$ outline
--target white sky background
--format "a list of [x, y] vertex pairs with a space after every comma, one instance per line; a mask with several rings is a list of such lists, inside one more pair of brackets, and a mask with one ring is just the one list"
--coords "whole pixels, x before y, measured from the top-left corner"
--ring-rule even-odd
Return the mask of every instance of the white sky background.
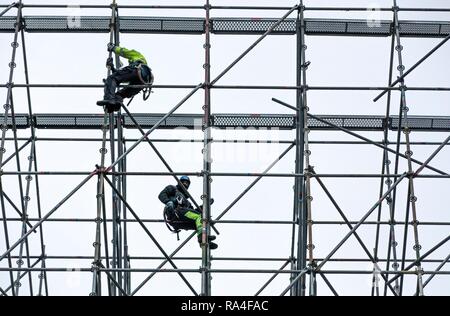
[[[383, 86], [387, 85], [391, 38], [311, 37], [307, 36], [307, 59], [312, 63], [308, 71], [308, 86]], [[68, 83], [99, 84], [105, 75], [106, 46], [110, 34], [25, 34], [31, 83]], [[121, 34], [121, 45], [141, 51], [147, 58], [155, 74], [155, 84], [197, 84], [203, 81], [204, 36], [152, 35]], [[217, 84], [264, 85], [296, 85], [296, 36], [271, 36], [265, 40]], [[218, 239], [220, 247], [213, 255], [217, 257], [265, 257], [288, 258], [290, 254], [291, 225], [217, 225], [221, 233]], [[293, 180], [268, 178], [263, 180], [222, 219], [228, 220], [292, 220]], [[318, 173], [381, 173], [382, 150], [368, 145], [356, 146], [312, 145], [311, 163]], [[289, 109], [272, 103], [273, 96], [295, 105], [295, 91], [270, 91], [212, 90], [212, 113], [292, 113]], [[39, 169], [45, 171], [91, 171], [100, 160], [100, 143], [39, 143], [37, 144]], [[285, 149], [286, 145], [250, 145], [214, 144], [213, 172], [261, 172]], [[33, 112], [38, 113], [102, 113], [94, 103], [103, 96], [102, 89], [32, 89]], [[311, 91], [308, 102], [312, 114], [385, 115], [386, 99], [373, 104], [374, 92], [323, 92]], [[49, 222], [44, 225], [47, 255], [94, 255], [95, 224]], [[349, 220], [359, 220], [379, 198], [379, 179], [323, 179]], [[141, 218], [160, 219], [163, 207], [156, 197], [163, 187], [174, 182], [171, 177], [128, 177], [128, 201]], [[419, 221], [450, 221], [446, 200], [448, 180], [428, 180], [419, 179], [415, 182]], [[448, 72], [450, 47], [448, 43], [406, 79], [407, 86], [450, 86]], [[257, 36], [212, 35], [212, 78], [216, 76], [256, 40]], [[253, 295], [270, 276], [266, 275], [218, 274], [213, 277], [213, 295]], [[202, 171], [201, 144], [175, 144], [156, 144], [175, 172]], [[96, 182], [94, 178], [55, 213], [54, 218], [96, 218]], [[411, 115], [431, 115], [450, 116], [449, 93], [409, 92], [407, 98]], [[43, 176], [39, 178], [43, 214], [47, 213], [84, 178], [75, 176], [64, 177]], [[91, 290], [92, 274], [48, 273], [50, 295], [87, 295]], [[253, 178], [214, 178], [212, 194], [216, 202], [213, 207], [213, 218], [221, 213], [253, 180]], [[190, 90], [156, 90], [146, 104], [138, 97], [129, 109], [134, 113], [165, 113], [181, 100]], [[190, 291], [177, 275], [161, 274], [152, 279], [139, 293], [143, 295], [189, 295]], [[315, 257], [322, 258], [327, 255], [348, 232], [346, 227], [314, 226]], [[370, 295], [371, 276], [344, 276], [330, 275], [329, 279], [341, 295]], [[128, 158], [129, 171], [167, 171], [148, 145], [143, 142]], [[130, 224], [128, 241], [131, 256], [161, 256], [157, 249], [137, 224]], [[406, 70], [438, 43], [442, 39], [402, 39]], [[312, 187], [314, 220], [340, 220], [339, 215], [314, 180]], [[213, 131], [214, 138], [292, 140], [295, 132]], [[448, 235], [448, 227], [419, 226], [422, 254]], [[120, 15], [177, 16], [203, 17], [203, 10], [170, 11], [164, 10], [121, 10]], [[283, 262], [233, 262], [213, 261], [212, 268], [278, 269]], [[7, 82], [13, 34], [0, 34], [0, 73]], [[392, 1], [327, 1], [305, 1], [306, 6], [392, 6]], [[163, 225], [146, 225], [170, 254], [179, 244]], [[289, 0], [229, 1], [212, 0], [212, 5], [262, 5], [293, 6], [298, 2]], [[284, 11], [234, 11], [212, 11], [212, 16], [281, 17]], [[101, 137], [101, 131], [37, 131], [37, 137]], [[335, 258], [367, 257], [353, 237], [336, 253]], [[400, 12], [400, 19], [450, 21], [450, 14]], [[152, 134], [152, 139], [169, 138], [202, 139], [202, 132], [158, 131]], [[448, 277], [437, 277], [426, 287], [426, 294], [449, 294]], [[200, 91], [176, 113], [201, 113], [204, 94]], [[306, 17], [367, 18], [367, 12], [347, 13], [307, 12]], [[312, 132], [310, 140], [356, 140], [350, 136], [333, 132]], [[164, 4], [203, 5], [205, 1], [137, 1], [119, 0], [118, 4]], [[288, 284], [288, 274], [276, 278], [263, 294], [278, 295]], [[406, 181], [398, 190], [397, 221], [405, 221]], [[13, 89], [16, 113], [27, 113], [25, 89]], [[375, 246], [375, 226], [365, 226], [357, 230], [370, 250]], [[17, 178], [5, 177], [4, 191], [19, 205]], [[410, 136], [412, 141], [443, 141], [448, 135], [441, 133], [415, 133]], [[288, 173], [294, 172], [294, 149], [272, 171]], [[49, 261], [47, 267], [90, 267], [90, 261]], [[414, 158], [424, 161], [435, 150], [434, 146], [413, 146]], [[67, 15], [68, 10], [25, 9], [24, 15]], [[338, 264], [330, 262], [324, 269], [373, 269], [370, 264]], [[450, 152], [446, 147], [431, 164], [447, 171]], [[19, 48], [14, 83], [24, 83], [22, 52]], [[182, 256], [199, 256], [201, 251], [194, 240], [178, 254]], [[194, 177], [190, 192], [199, 202], [202, 192], [202, 179]], [[20, 236], [21, 223], [9, 222], [10, 243], [14, 243]], [[44, 4], [109, 4], [110, 1], [48, 1]], [[383, 228], [380, 246], [380, 258], [385, 258], [387, 251], [388, 228]], [[156, 268], [161, 261], [132, 261], [132, 268]], [[37, 218], [36, 195], [33, 180], [29, 216]], [[29, 243], [33, 255], [40, 255], [39, 238], [34, 233]], [[442, 260], [450, 253], [448, 243], [430, 257]], [[398, 0], [398, 6], [423, 7], [423, 1]], [[83, 10], [82, 15], [110, 16], [109, 10]], [[199, 268], [200, 261], [175, 261], [182, 268]], [[405, 294], [413, 294], [416, 278], [407, 276]], [[398, 115], [399, 94], [394, 92], [391, 115]], [[188, 278], [196, 288], [200, 289], [200, 274], [189, 274]], [[319, 279], [319, 295], [331, 295], [323, 280]], [[446, 7], [448, 1], [426, 1], [428, 7]], [[133, 274], [133, 289], [149, 274]], [[0, 285], [3, 289], [9, 285], [8, 274], [1, 272]], [[403, 240], [403, 227], [398, 226], [396, 232], [400, 251]], [[409, 230], [408, 257], [414, 257], [412, 234]], [[27, 168], [28, 146], [21, 156], [22, 170]], [[376, 141], [382, 140], [382, 133], [361, 133]], [[0, 253], [5, 249], [3, 224], [0, 228]], [[24, 278], [20, 294], [29, 294], [28, 283]], [[140, 137], [138, 132], [125, 130], [126, 138]], [[7, 156], [13, 152], [13, 142], [7, 142]], [[382, 19], [392, 19], [392, 12], [380, 14]], [[434, 270], [438, 264], [425, 264], [425, 270]], [[388, 220], [388, 209], [384, 203], [383, 220]], [[6, 98], [6, 89], [0, 89], [0, 101]], [[4, 170], [16, 170], [15, 163], [10, 163]], [[400, 173], [406, 171], [407, 165], [401, 160]], [[9, 206], [7, 211], [10, 218], [17, 215]], [[37, 274], [33, 274], [35, 294], [38, 282]], [[18, 136], [29, 137], [29, 131], [21, 131]], [[377, 220], [375, 212], [368, 220]], [[2, 260], [0, 267], [6, 267], [7, 262]], [[392, 141], [397, 133], [391, 132]]]

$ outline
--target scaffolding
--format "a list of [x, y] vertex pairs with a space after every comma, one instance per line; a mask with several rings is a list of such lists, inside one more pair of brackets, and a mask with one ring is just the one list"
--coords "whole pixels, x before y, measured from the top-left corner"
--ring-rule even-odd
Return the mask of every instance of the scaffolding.
[[[164, 273], [178, 275], [180, 283], [189, 290], [186, 294], [212, 296], [212, 274], [259, 274], [269, 278], [255, 294], [260, 295], [279, 275], [289, 275], [289, 282], [278, 290], [281, 295], [301, 296], [322, 294], [317, 285], [320, 280], [332, 295], [340, 295], [329, 276], [336, 275], [373, 275], [369, 290], [371, 295], [403, 296], [407, 293], [406, 277], [415, 278], [412, 294], [425, 296], [427, 285], [433, 280], [449, 277], [450, 271], [445, 269], [450, 257], [438, 258], [432, 255], [448, 246], [450, 235], [426, 249], [422, 249], [420, 227], [450, 227], [450, 222], [437, 221], [421, 222], [416, 183], [418, 179], [443, 180], [450, 178], [445, 167], [433, 165], [433, 159], [449, 144], [450, 136], [442, 142], [423, 141], [414, 143], [409, 136], [415, 132], [450, 133], [450, 116], [412, 116], [408, 114], [407, 94], [411, 91], [450, 92], [450, 87], [414, 87], [406, 85], [407, 77], [424, 63], [450, 39], [450, 22], [400, 20], [399, 12], [450, 12], [450, 8], [399, 8], [395, 0], [392, 7], [377, 9], [392, 14], [392, 20], [380, 20], [375, 26], [356, 19], [305, 18], [305, 12], [364, 12], [368, 8], [348, 7], [306, 7], [302, 1], [293, 7], [215, 6], [208, 1], [200, 6], [118, 5], [115, 0], [111, 5], [83, 5], [79, 8], [111, 9], [111, 16], [80, 16], [80, 23], [68, 26], [68, 16], [27, 16], [23, 13], [29, 8], [68, 8], [64, 5], [26, 4], [19, 2], [0, 6], [0, 32], [13, 34], [12, 52], [8, 82], [0, 86], [7, 91], [1, 128], [0, 167], [16, 162], [16, 171], [0, 171], [0, 197], [5, 249], [0, 258], [7, 265], [0, 267], [0, 291], [2, 296], [55, 294], [47, 280], [53, 272], [92, 273], [92, 288], [85, 291], [94, 296], [108, 295], [135, 296], [156, 275]], [[101, 89], [102, 85], [80, 84], [30, 84], [24, 36], [28, 33], [110, 33], [110, 43], [120, 44], [120, 34], [156, 34], [201, 35], [205, 37], [204, 52], [204, 81], [197, 85], [152, 85], [153, 89], [192, 89], [166, 114], [133, 114], [125, 107], [117, 114], [34, 114], [30, 90], [42, 88]], [[162, 219], [142, 219], [127, 198], [127, 176], [145, 177], [160, 176], [173, 177], [175, 181], [183, 174], [202, 178], [203, 184], [202, 203], [190, 197], [195, 206], [203, 205], [203, 231], [200, 257], [181, 257], [176, 255], [195, 236], [194, 232], [174, 250], [170, 252], [162, 246], [147, 224], [165, 225]], [[388, 82], [387, 86], [308, 86], [307, 38], [311, 36], [392, 37]], [[261, 173], [213, 172], [212, 144], [222, 142], [212, 137], [213, 129], [244, 128], [248, 127], [295, 131], [296, 139], [279, 142], [289, 146]], [[296, 65], [297, 81], [295, 86], [219, 85], [221, 79], [267, 37], [272, 35], [291, 36], [296, 42]], [[276, 224], [291, 229], [290, 251], [285, 258], [265, 257], [242, 258], [213, 256], [206, 242], [211, 234], [226, 224]], [[221, 219], [262, 179], [274, 180], [290, 178], [294, 184], [292, 221], [230, 220]], [[311, 165], [311, 145], [330, 146], [366, 144], [382, 150], [382, 168], [379, 174], [342, 173], [322, 174]], [[296, 92], [296, 105], [273, 98], [274, 103], [292, 110], [292, 114], [212, 114], [211, 109], [211, 93], [212, 89], [231, 90], [283, 90]], [[387, 94], [386, 116], [311, 114], [307, 96], [310, 91], [370, 91], [378, 94], [375, 103]], [[40, 142], [63, 141], [78, 143], [89, 142], [101, 143], [100, 162], [91, 171], [45, 171], [38, 168], [36, 149]], [[94, 256], [47, 254], [44, 227], [49, 222], [62, 223], [86, 222], [95, 226]], [[348, 179], [369, 178], [380, 179], [378, 199], [359, 221], [351, 220], [324, 181], [329, 178]], [[255, 35], [259, 38], [215, 78], [211, 77], [211, 35]], [[176, 172], [156, 147], [157, 142], [182, 142], [203, 144], [203, 168], [186, 173]], [[54, 214], [86, 184], [97, 181], [97, 206], [95, 219], [55, 218]], [[214, 191], [212, 178], [250, 177], [255, 179], [224, 211], [214, 218], [210, 202]], [[76, 176], [86, 177], [50, 210], [41, 209], [39, 179], [48, 176]], [[145, 143], [150, 146], [167, 168], [166, 172], [127, 172], [127, 155]], [[403, 38], [436, 38], [441, 42], [408, 69], [403, 65]], [[346, 234], [326, 256], [317, 257], [313, 228], [318, 226], [348, 227]], [[144, 257], [130, 255], [126, 228], [128, 223], [137, 223], [160, 252]], [[203, 10], [205, 15], [197, 18], [137, 16], [119, 16], [119, 9], [150, 9]], [[313, 184], [317, 185], [339, 214], [341, 220], [314, 221]], [[204, 138], [200, 140], [151, 139], [150, 135], [158, 129], [196, 129], [200, 120]], [[211, 17], [212, 10], [268, 10], [280, 12], [280, 18], [243, 18]], [[283, 263], [279, 269], [214, 269], [213, 261], [232, 262], [268, 262]], [[51, 131], [70, 130], [102, 131], [101, 138], [38, 137], [36, 133], [40, 128]], [[198, 114], [175, 114], [191, 97], [202, 91], [204, 95], [203, 113]], [[335, 254], [353, 237], [367, 257], [335, 258]], [[271, 173], [272, 168], [290, 152], [295, 150], [295, 171], [291, 173]], [[15, 89], [26, 89], [29, 113], [15, 113], [13, 94]], [[337, 131], [354, 139], [337, 141], [314, 141], [310, 135], [315, 132]], [[13, 83], [19, 46], [22, 50], [26, 82], [22, 84]], [[94, 263], [73, 271], [68, 267], [47, 267], [49, 259], [63, 263], [76, 259]], [[17, 178], [21, 203], [15, 203], [4, 184], [5, 177]], [[371, 248], [357, 230], [365, 226], [376, 226], [375, 248]], [[427, 160], [413, 159], [413, 146], [428, 146], [435, 149]], [[399, 220], [400, 184], [407, 186], [406, 218]], [[30, 193], [34, 181], [37, 205], [37, 218], [29, 217]], [[12, 222], [22, 223], [21, 237], [15, 241], [7, 231]], [[132, 268], [134, 260], [162, 262], [155, 268]], [[398, 115], [391, 115], [395, 93], [401, 94]], [[126, 139], [123, 132], [127, 129], [140, 131], [142, 138]], [[386, 257], [381, 256], [381, 236], [384, 232], [388, 241]], [[363, 132], [383, 132], [383, 141], [370, 139]], [[199, 276], [201, 286], [197, 288], [186, 278], [187, 274]], [[20, 158], [28, 147], [30, 151], [27, 167], [21, 166]], [[326, 263], [342, 262], [346, 269], [326, 269]], [[149, 275], [137, 285], [131, 280], [136, 273]], [[40, 249], [29, 249], [30, 238], [39, 238]], [[234, 144], [268, 143], [272, 141], [233, 140]], [[354, 269], [354, 264], [359, 262], [371, 264], [373, 269]], [[192, 268], [178, 268], [177, 261], [192, 261]], [[385, 204], [389, 214], [389, 221], [382, 221], [382, 211]], [[105, 188], [112, 191], [112, 205], [108, 206]], [[29, 293], [20, 290], [25, 279], [29, 284]], [[18, 130], [31, 132], [29, 137], [18, 137]], [[6, 157], [6, 144], [12, 144], [13, 152]], [[400, 250], [399, 243], [398, 230], [403, 230], [404, 234]], [[407, 161], [407, 170], [400, 170], [400, 161]], [[412, 257], [406, 249], [413, 245], [414, 252]], [[15, 216], [8, 215], [7, 209], [15, 211]], [[112, 245], [109, 241], [108, 232], [112, 232]], [[109, 154], [113, 164], [106, 165]], [[378, 213], [376, 221], [368, 219]], [[16, 15], [4, 15], [15, 11]], [[396, 141], [389, 140], [394, 134]]]

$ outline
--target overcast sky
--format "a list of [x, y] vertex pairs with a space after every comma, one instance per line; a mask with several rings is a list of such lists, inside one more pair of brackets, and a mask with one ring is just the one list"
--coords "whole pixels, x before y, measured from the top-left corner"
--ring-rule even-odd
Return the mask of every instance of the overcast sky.
[[[312, 37], [307, 35], [308, 86], [387, 86], [391, 38]], [[25, 34], [31, 83], [101, 84], [106, 72], [108, 34]], [[155, 84], [196, 85], [204, 80], [204, 36], [190, 35], [121, 34], [121, 45], [141, 51], [146, 56], [155, 76]], [[225, 85], [296, 85], [296, 45], [295, 36], [270, 36], [217, 83]], [[267, 225], [221, 224], [215, 257], [270, 257], [287, 259], [290, 255], [292, 229], [290, 225]], [[294, 179], [267, 178], [262, 180], [222, 219], [227, 220], [292, 220]], [[381, 170], [382, 151], [372, 146], [311, 145], [311, 162], [317, 173], [379, 174]], [[212, 113], [292, 114], [291, 110], [271, 102], [272, 96], [295, 105], [295, 91], [212, 90]], [[52, 143], [38, 142], [37, 157], [40, 171], [92, 171], [100, 160], [100, 142], [62, 142]], [[214, 144], [213, 172], [261, 172], [287, 148], [285, 144], [254, 145]], [[386, 97], [373, 104], [374, 92], [326, 92], [310, 91], [307, 97], [312, 114], [361, 115], [386, 115]], [[102, 89], [32, 89], [33, 112], [38, 113], [103, 113], [94, 103], [103, 97]], [[48, 255], [94, 255], [95, 223], [51, 223], [44, 224], [46, 251]], [[378, 199], [380, 179], [322, 179], [349, 219], [359, 221]], [[174, 182], [171, 177], [128, 177], [128, 201], [142, 219], [161, 219], [163, 206], [156, 197], [165, 186]], [[450, 222], [447, 203], [448, 180], [419, 180], [415, 180], [419, 221]], [[407, 78], [406, 85], [450, 87], [448, 72], [450, 47], [448, 43]], [[216, 76], [256, 40], [257, 36], [212, 35], [212, 77]], [[253, 295], [271, 275], [218, 274], [213, 276], [213, 295]], [[202, 171], [201, 144], [155, 144], [176, 172]], [[53, 218], [81, 218], [92, 219], [96, 217], [96, 182], [94, 178], [55, 213]], [[409, 92], [406, 96], [411, 115], [450, 116], [449, 94], [442, 92]], [[216, 202], [212, 209], [214, 219], [252, 182], [253, 178], [215, 177], [212, 186], [212, 194]], [[47, 213], [84, 178], [43, 176], [39, 178], [43, 214]], [[132, 113], [166, 113], [191, 90], [156, 89], [147, 103], [138, 97], [129, 108]], [[85, 295], [91, 293], [91, 273], [49, 273], [50, 294]], [[161, 274], [152, 279], [139, 293], [143, 295], [189, 295], [190, 291], [177, 275]], [[348, 232], [347, 226], [314, 226], [315, 258], [324, 258]], [[143, 143], [127, 157], [128, 171], [167, 171], [148, 144]], [[370, 294], [371, 276], [346, 276], [330, 275], [329, 280], [342, 295]], [[130, 224], [128, 241], [131, 256], [161, 256], [160, 252], [137, 224]], [[212, 131], [215, 139], [250, 139], [293, 140], [296, 133], [279, 131]], [[402, 39], [404, 63], [407, 70], [442, 39]], [[314, 220], [342, 220], [316, 182], [312, 180], [312, 212]], [[424, 253], [448, 235], [448, 226], [420, 226], [419, 234]], [[120, 10], [121, 16], [204, 16], [204, 10]], [[213, 261], [212, 268], [279, 269], [284, 262]], [[349, 1], [305, 0], [306, 6], [331, 6], [392, 7], [392, 1]], [[7, 82], [13, 34], [0, 34], [0, 73]], [[169, 254], [179, 245], [175, 237], [161, 224], [147, 224]], [[212, 17], [282, 17], [283, 11], [219, 11], [212, 11]], [[212, 5], [242, 5], [293, 6], [299, 2], [290, 0], [229, 1], [211, 0]], [[37, 130], [37, 137], [101, 137], [101, 131], [71, 131]], [[200, 131], [158, 131], [152, 133], [152, 139], [203, 139]], [[336, 253], [335, 258], [367, 258], [353, 237]], [[348, 18], [367, 19], [368, 12], [308, 12], [305, 17]], [[400, 19], [450, 21], [450, 13], [400, 13]], [[201, 0], [155, 1], [118, 0], [118, 4], [204, 5]], [[177, 113], [202, 113], [203, 93], [199, 90]], [[426, 294], [449, 294], [448, 277], [436, 277], [426, 288]], [[295, 153], [294, 149], [272, 169], [276, 173], [294, 173]], [[408, 183], [399, 185], [396, 219], [404, 222]], [[336, 132], [311, 132], [311, 140], [356, 140], [350, 136]], [[279, 295], [289, 283], [288, 274], [278, 277], [262, 294]], [[25, 89], [14, 89], [15, 113], [28, 113]], [[16, 177], [4, 177], [4, 190], [19, 205], [18, 181]], [[371, 251], [375, 246], [376, 226], [365, 226], [357, 230]], [[414, 132], [410, 141], [443, 141], [449, 134]], [[49, 261], [47, 267], [90, 267], [91, 260]], [[348, 269], [371, 270], [369, 263], [326, 264], [324, 269]], [[432, 162], [444, 171], [449, 169], [450, 152], [446, 147]], [[23, 15], [68, 15], [69, 10], [25, 9]], [[413, 146], [414, 157], [424, 162], [437, 146]], [[18, 50], [14, 83], [24, 83], [22, 51]], [[198, 257], [201, 253], [196, 241], [191, 241], [178, 255]], [[20, 238], [21, 223], [9, 221], [10, 243]], [[386, 258], [389, 231], [386, 227], [382, 231], [379, 258]], [[202, 192], [202, 179], [194, 177], [190, 192], [199, 202]], [[45, 4], [109, 4], [111, 1], [58, 1], [45, 0]], [[132, 268], [156, 268], [161, 261], [132, 261]], [[33, 180], [29, 213], [32, 218], [37, 218], [36, 195]], [[29, 243], [32, 255], [40, 255], [39, 237], [33, 233]], [[110, 16], [108, 9], [83, 10], [80, 15]], [[423, 7], [425, 2], [417, 0], [398, 0], [398, 6]], [[176, 261], [180, 268], [199, 268], [201, 261]], [[407, 277], [405, 294], [412, 295], [415, 289], [415, 277]], [[430, 258], [443, 259], [450, 253], [448, 243]], [[398, 115], [399, 93], [393, 93], [391, 115]], [[448, 0], [426, 1], [426, 7], [447, 7]], [[196, 288], [200, 289], [200, 274], [190, 274], [186, 276]], [[412, 233], [410, 229], [407, 246], [409, 259], [414, 257]], [[21, 155], [22, 169], [28, 169], [28, 146]], [[400, 252], [403, 241], [403, 227], [397, 226], [396, 234]], [[382, 140], [382, 133], [366, 132], [361, 134], [376, 141]], [[7, 288], [9, 280], [7, 273], [0, 272], [0, 287]], [[320, 278], [318, 285], [320, 295], [332, 294]], [[133, 289], [146, 277], [145, 273], [133, 275]], [[0, 253], [5, 251], [3, 224], [0, 228]], [[125, 130], [127, 140], [141, 136], [133, 130]], [[389, 220], [388, 205], [383, 204], [382, 220]], [[392, 20], [392, 12], [379, 13], [380, 19]], [[28, 283], [24, 279], [21, 294], [29, 294]], [[13, 142], [7, 142], [7, 156], [14, 151]], [[399, 172], [406, 172], [407, 164], [401, 160]], [[12, 161], [3, 170], [18, 170]], [[6, 100], [6, 89], [0, 89], [0, 100]], [[425, 270], [434, 270], [438, 264], [425, 264]], [[17, 217], [15, 211], [8, 206], [8, 216]], [[18, 133], [22, 137], [30, 137], [29, 130]], [[35, 292], [38, 284], [37, 274], [33, 274]], [[390, 139], [395, 141], [396, 133], [390, 132]], [[7, 261], [2, 260], [0, 267], [7, 267]], [[375, 212], [368, 220], [377, 220]], [[183, 231], [181, 239], [189, 234]]]

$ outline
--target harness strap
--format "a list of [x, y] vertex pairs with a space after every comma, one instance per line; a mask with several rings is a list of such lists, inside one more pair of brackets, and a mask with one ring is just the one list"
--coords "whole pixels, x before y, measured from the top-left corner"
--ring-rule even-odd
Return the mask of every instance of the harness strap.
[[[139, 79], [143, 85], [152, 85], [154, 81], [154, 77], [151, 68], [141, 63], [136, 64], [138, 65], [133, 65], [136, 69]], [[151, 92], [151, 87], [147, 87], [143, 89], [143, 97], [144, 101], [147, 101], [150, 96]], [[145, 66], [149, 72], [148, 82], [142, 75], [142, 71]]]
[[[151, 68], [146, 65], [145, 65], [140, 62], [137, 62], [130, 64], [130, 67], [136, 68], [138, 76], [142, 84], [152, 84], [154, 80], [154, 76], [153, 76]], [[148, 81], [142, 76], [142, 69], [145, 69], [143, 68], [147, 68], [149, 72], [149, 76]]]
[[168, 219], [166, 215], [166, 211], [164, 209], [163, 214], [164, 221], [167, 227], [171, 232], [179, 234], [180, 230], [179, 229], [175, 229], [172, 225], [173, 222]]

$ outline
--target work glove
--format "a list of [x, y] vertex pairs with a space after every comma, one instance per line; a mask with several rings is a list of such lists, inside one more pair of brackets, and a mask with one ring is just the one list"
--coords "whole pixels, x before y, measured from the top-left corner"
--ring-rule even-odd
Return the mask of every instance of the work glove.
[[174, 210], [175, 208], [174, 202], [172, 201], [168, 201], [170, 202], [166, 203], [166, 208], [170, 210]]
[[[203, 208], [203, 205], [202, 205], [197, 209], [195, 210], [200, 213], [201, 213]], [[210, 205], [213, 205], [214, 203], [214, 199], [211, 198], [210, 201]]]
[[109, 58], [108, 58], [106, 63], [106, 67], [111, 69], [114, 73], [115, 69], [114, 62], [112, 57], [111, 57]]
[[116, 46], [115, 44], [111, 43], [110, 43], [107, 45], [107, 49], [109, 52], [113, 52], [115, 50]]

